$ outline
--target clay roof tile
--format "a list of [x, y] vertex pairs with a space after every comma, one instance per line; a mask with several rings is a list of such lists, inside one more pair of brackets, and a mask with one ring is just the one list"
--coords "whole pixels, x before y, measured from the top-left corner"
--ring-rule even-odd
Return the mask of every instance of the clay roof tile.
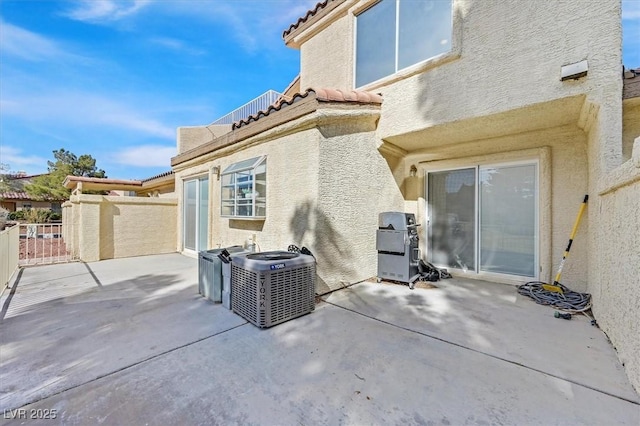
[[305, 23], [323, 9], [331, 2], [336, 1], [337, 0], [326, 0], [316, 4], [314, 8], [307, 11], [305, 15], [301, 17], [294, 23], [290, 25], [288, 29], [283, 32], [283, 38], [290, 34], [290, 33], [296, 29], [301, 25]]
[[338, 89], [328, 88], [310, 88], [302, 92], [294, 94], [289, 100], [279, 100], [276, 104], [269, 106], [266, 110], [262, 110], [250, 116], [233, 123], [232, 128], [234, 130], [245, 126], [295, 103], [313, 94], [318, 101], [325, 102], [341, 102], [371, 104], [382, 104], [382, 95], [369, 92], [350, 90], [352, 91], [343, 91]]

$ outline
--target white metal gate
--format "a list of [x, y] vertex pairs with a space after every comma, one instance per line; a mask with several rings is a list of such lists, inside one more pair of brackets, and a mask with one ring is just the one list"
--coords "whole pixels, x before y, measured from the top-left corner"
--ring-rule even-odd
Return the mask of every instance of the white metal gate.
[[64, 241], [63, 234], [63, 225], [54, 223], [46, 224], [20, 224], [19, 261], [19, 266], [47, 264], [66, 262], [73, 260], [72, 256]]

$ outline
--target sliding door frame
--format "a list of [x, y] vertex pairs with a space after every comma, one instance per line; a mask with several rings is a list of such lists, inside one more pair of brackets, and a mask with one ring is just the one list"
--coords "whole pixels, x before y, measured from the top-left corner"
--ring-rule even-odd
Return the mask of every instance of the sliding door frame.
[[[428, 180], [429, 173], [475, 168], [475, 190], [474, 203], [475, 233], [474, 238], [475, 270], [466, 271], [456, 268], [452, 268], [454, 273], [465, 277], [482, 279], [513, 284], [520, 284], [528, 281], [539, 280], [543, 277], [550, 275], [551, 262], [550, 191], [551, 174], [550, 169], [550, 153], [548, 148], [544, 147], [520, 152], [508, 153], [508, 155], [473, 157], [455, 160], [443, 160], [421, 164], [421, 170], [424, 174], [424, 191], [425, 203], [424, 228], [425, 246], [428, 254], [431, 249], [429, 238], [431, 213], [432, 206], [429, 205]], [[480, 219], [480, 170], [493, 167], [497, 168], [520, 165], [535, 165], [535, 221], [534, 252], [535, 264], [533, 277], [510, 274], [482, 271], [480, 261], [481, 224]]]

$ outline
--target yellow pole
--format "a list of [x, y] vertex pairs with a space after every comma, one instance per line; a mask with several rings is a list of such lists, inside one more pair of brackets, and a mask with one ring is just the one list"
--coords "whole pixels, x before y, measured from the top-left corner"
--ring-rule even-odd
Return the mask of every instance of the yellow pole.
[[557, 273], [553, 285], [557, 287], [560, 283], [560, 279], [564, 264], [568, 256], [574, 239], [581, 220], [582, 215], [586, 207], [588, 200], [588, 195], [585, 195], [584, 199], [582, 203], [577, 217], [574, 224], [570, 237], [568, 245], [565, 251]]

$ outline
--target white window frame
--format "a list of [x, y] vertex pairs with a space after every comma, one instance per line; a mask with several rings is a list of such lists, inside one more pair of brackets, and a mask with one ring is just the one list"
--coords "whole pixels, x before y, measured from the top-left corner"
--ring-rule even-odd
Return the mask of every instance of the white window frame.
[[363, 13], [378, 5], [383, 0], [377, 0], [353, 12], [353, 63], [352, 72], [354, 89], [373, 88], [395, 81], [399, 78], [403, 78], [419, 72], [431, 65], [436, 65], [447, 62], [459, 56], [459, 48], [456, 44], [454, 9], [455, 0], [450, 0], [451, 4], [451, 48], [446, 52], [430, 57], [398, 70], [399, 44], [399, 35], [400, 27], [399, 23], [400, 15], [400, 0], [395, 0], [395, 32], [394, 73], [384, 76], [379, 79], [357, 86], [357, 66], [358, 16]]
[[[200, 239], [200, 221], [201, 209], [200, 190], [201, 180], [207, 180], [209, 185], [208, 192], [207, 219], [206, 219], [208, 230], [205, 245], [205, 251], [208, 247], [209, 238], [210, 232], [210, 221], [211, 217], [210, 212], [211, 184], [211, 180], [209, 174], [202, 175], [190, 176], [182, 180], [182, 198], [183, 202], [182, 211], [182, 250], [190, 255], [199, 253]], [[186, 194], [186, 184], [192, 181], [196, 181], [196, 216], [194, 220], [195, 222], [195, 249], [187, 248], [186, 245], [186, 211], [187, 207]]]
[[[475, 171], [474, 208], [475, 227], [474, 234], [474, 253], [475, 271], [465, 271], [445, 265], [436, 265], [436, 266], [453, 269], [456, 273], [466, 277], [483, 279], [518, 284], [529, 281], [539, 280], [541, 272], [541, 248], [542, 231], [540, 227], [541, 203], [542, 198], [540, 192], [542, 176], [540, 172], [541, 168], [541, 158], [529, 158], [527, 159], [499, 162], [495, 161], [465, 161], [453, 166], [439, 167], [437, 165], [424, 167], [425, 221], [425, 247], [430, 250], [428, 237], [431, 205], [429, 205], [428, 180], [428, 174], [433, 173], [473, 168]], [[482, 271], [480, 264], [480, 188], [479, 180], [481, 168], [518, 166], [521, 165], [534, 165], [536, 178], [535, 187], [535, 213], [534, 217], [536, 231], [534, 238], [534, 277], [528, 277], [510, 274]]]
[[[267, 204], [266, 191], [267, 169], [267, 156], [264, 155], [259, 157], [255, 157], [254, 161], [249, 166], [228, 171], [242, 161], [236, 162], [228, 166], [221, 174], [220, 211], [221, 217], [230, 219], [249, 220], [264, 220], [266, 217]], [[249, 199], [252, 213], [251, 215], [238, 215], [238, 200], [246, 200], [246, 198], [240, 198], [238, 188], [238, 179], [234, 177], [231, 184], [224, 185], [226, 176], [238, 174], [251, 171], [251, 198]], [[255, 169], [264, 164], [265, 168], [265, 180], [263, 183], [265, 190], [265, 194], [258, 194], [256, 188], [257, 182]], [[233, 188], [233, 198], [227, 199], [223, 198], [224, 194], [224, 188], [228, 185]], [[233, 206], [234, 214], [224, 214], [223, 209], [228, 206], [224, 204], [233, 201]], [[256, 212], [258, 202], [264, 203], [265, 215], [257, 215]]]

